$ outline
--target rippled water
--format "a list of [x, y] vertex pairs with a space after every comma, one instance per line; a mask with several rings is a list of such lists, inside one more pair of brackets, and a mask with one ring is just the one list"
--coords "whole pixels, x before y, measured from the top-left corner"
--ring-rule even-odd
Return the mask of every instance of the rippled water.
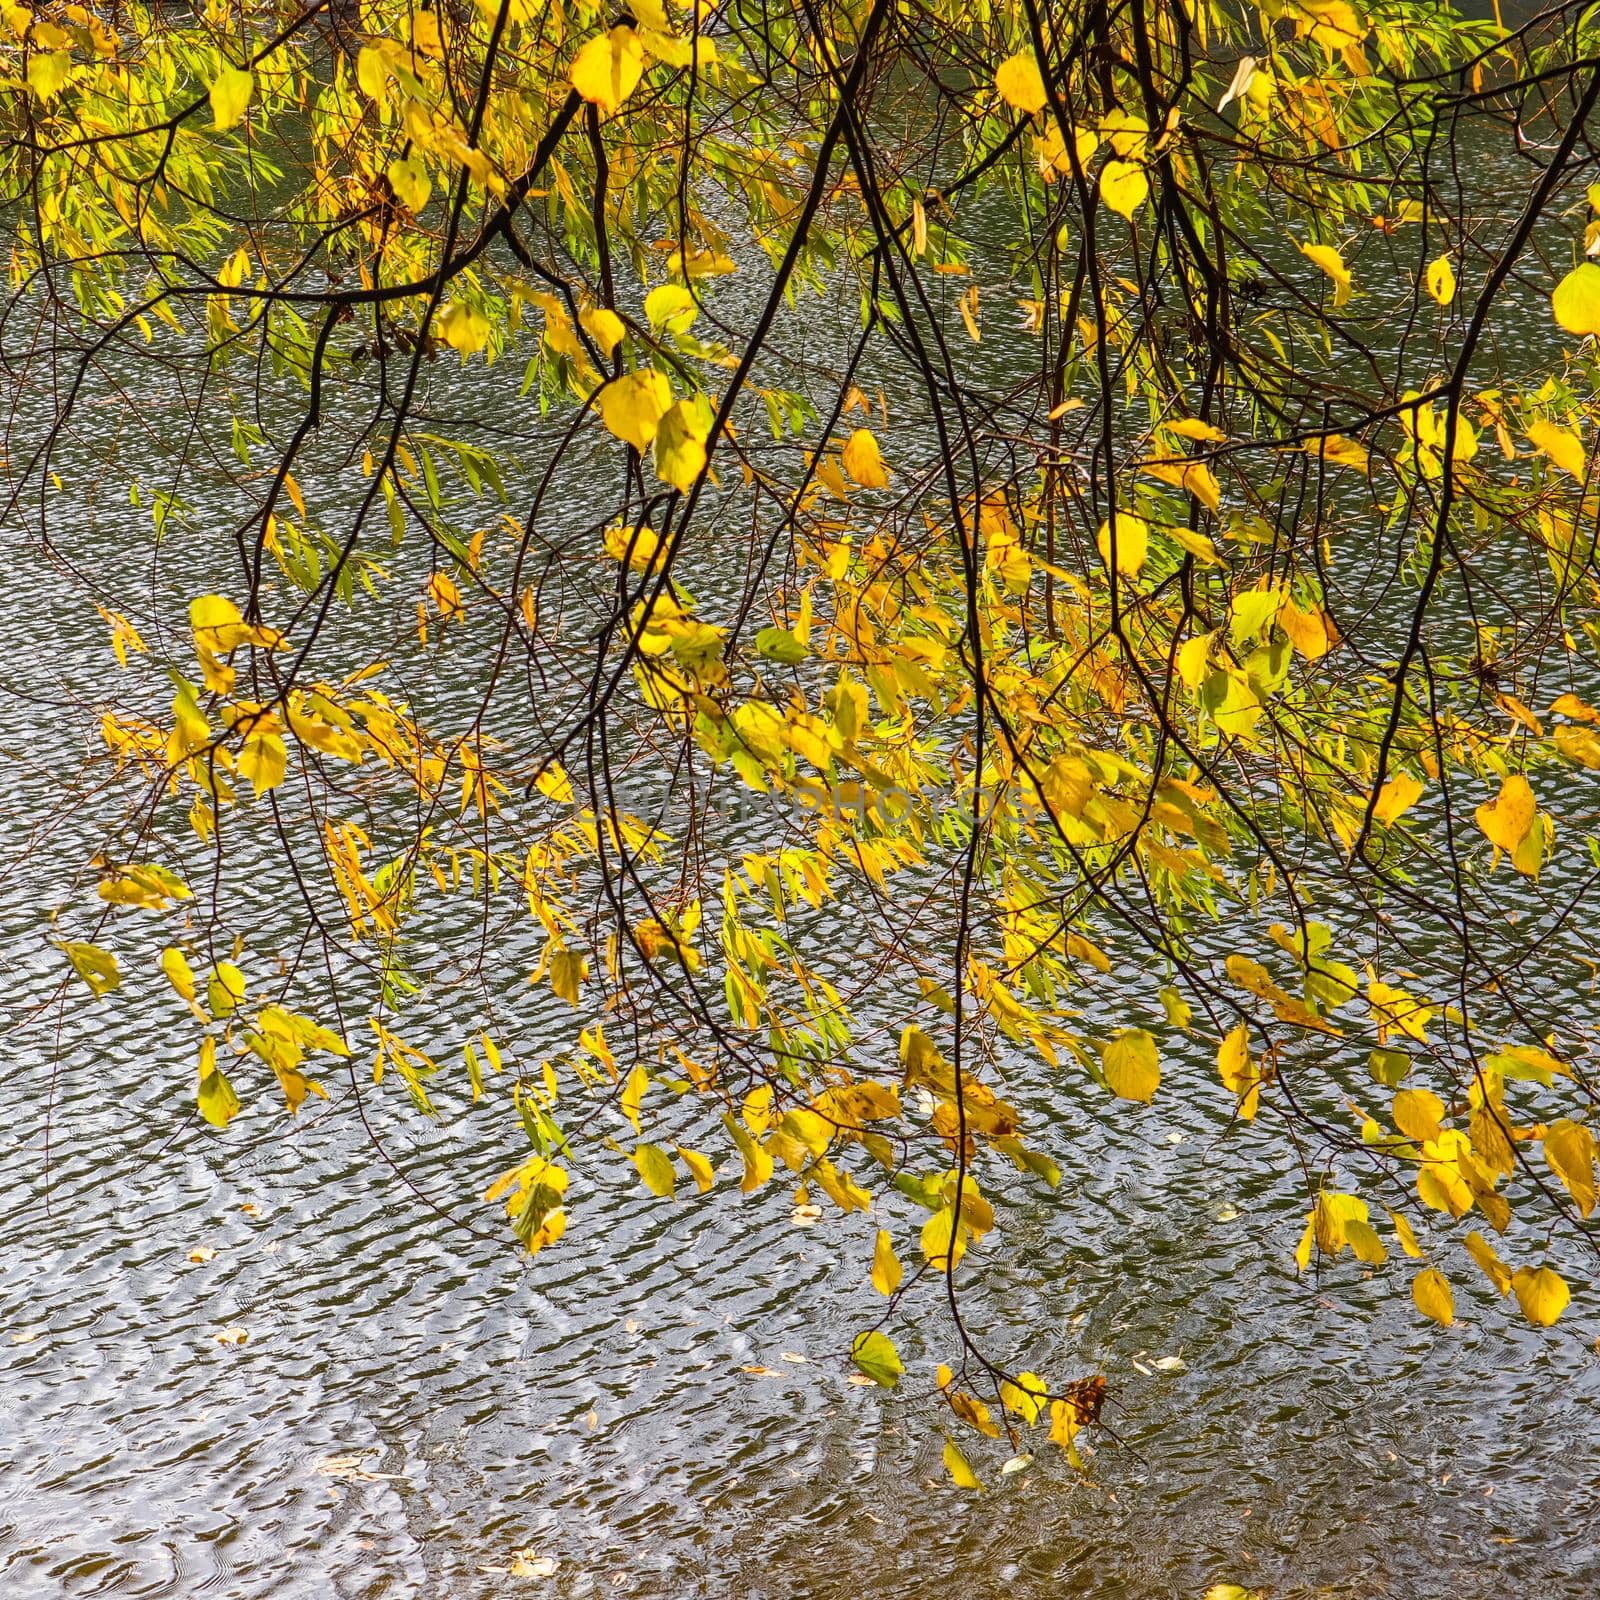
[[[442, 1124], [422, 1124], [396, 1093], [346, 1085], [296, 1124], [250, 1112], [226, 1138], [189, 1126], [190, 1043], [153, 987], [104, 1003], [35, 1010], [60, 973], [44, 919], [98, 840], [44, 768], [72, 769], [94, 742], [74, 699], [109, 682], [104, 633], [63, 576], [14, 538], [0, 552], [4, 858], [17, 864], [0, 883], [0, 960], [10, 1053], [0, 1083], [0, 1597], [212, 1595], [230, 1600], [455, 1600], [526, 1593], [867, 1599], [921, 1593], [1183, 1597], [1227, 1579], [1290, 1595], [1586, 1598], [1600, 1592], [1600, 1373], [1582, 1303], [1550, 1333], [1509, 1326], [1486, 1285], [1459, 1283], [1463, 1320], [1449, 1331], [1418, 1323], [1396, 1278], [1352, 1265], [1296, 1280], [1290, 1259], [1305, 1205], [1281, 1145], [1264, 1132], [1226, 1128], [1216, 1094], [1185, 1095], [1182, 1080], [1213, 1077], [1203, 1054], [1174, 1062], [1158, 1105], [1107, 1114], [1090, 1089], [1051, 1087], [1048, 1147], [1065, 1172], [1057, 1192], [1017, 1190], [1001, 1217], [1007, 1262], [973, 1292], [973, 1326], [1050, 1376], [1106, 1372], [1111, 1429], [1083, 1480], [1048, 1446], [1030, 1467], [970, 1497], [944, 1477], [940, 1415], [909, 1378], [897, 1396], [850, 1384], [843, 1350], [880, 1307], [865, 1283], [870, 1234], [832, 1218], [799, 1228], [783, 1190], [668, 1205], [579, 1172], [567, 1239], [529, 1266], [473, 1196], [518, 1153], [505, 1121], [447, 1092]], [[67, 554], [140, 571], [131, 515], [71, 494], [49, 514]], [[895, 1331], [913, 1378], [946, 1352], [942, 1326]], [[552, 1576], [510, 1575], [516, 1551], [557, 1562]], [[533, 1039], [542, 1023], [518, 992], [508, 1011]], [[1044, 1120], [1045, 1084], [1018, 1094]], [[279, 885], [263, 865], [254, 889], [265, 901]]]

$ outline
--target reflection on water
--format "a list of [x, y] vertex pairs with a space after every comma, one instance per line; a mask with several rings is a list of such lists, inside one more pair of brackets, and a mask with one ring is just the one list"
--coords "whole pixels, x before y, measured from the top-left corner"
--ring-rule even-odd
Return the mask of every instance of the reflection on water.
[[[1580, 1314], [1548, 1333], [1508, 1325], [1484, 1283], [1458, 1280], [1462, 1321], [1449, 1331], [1418, 1323], [1394, 1274], [1373, 1281], [1352, 1262], [1298, 1281], [1289, 1261], [1305, 1207], [1279, 1141], [1222, 1119], [1207, 1055], [1173, 1060], [1157, 1106], [1106, 1112], [1088, 1088], [1048, 1088], [1060, 1190], [1016, 1189], [1001, 1220], [1007, 1263], [974, 1292], [971, 1322], [1023, 1365], [1061, 1379], [1100, 1369], [1111, 1379], [1110, 1428], [1084, 1481], [1045, 1443], [1028, 1469], [1003, 1479], [988, 1456], [982, 1498], [952, 1489], [940, 1465], [941, 1417], [917, 1383], [948, 1350], [941, 1326], [895, 1331], [911, 1374], [896, 1397], [850, 1383], [843, 1351], [879, 1308], [866, 1284], [871, 1231], [832, 1219], [797, 1227], [779, 1185], [753, 1197], [667, 1205], [576, 1172], [568, 1237], [529, 1267], [473, 1196], [515, 1156], [504, 1120], [446, 1091], [444, 1125], [421, 1125], [397, 1095], [330, 1079], [334, 1102], [291, 1125], [261, 1108], [223, 1138], [184, 1125], [193, 1066], [167, 996], [132, 981], [117, 1002], [30, 1013], [59, 973], [40, 910], [66, 900], [65, 877], [97, 844], [41, 769], [73, 767], [94, 740], [60, 690], [105, 682], [105, 636], [58, 575], [8, 540], [2, 562], [6, 857], [26, 857], [0, 884], [0, 958], [12, 1021], [0, 1137], [0, 1594], [455, 1600], [523, 1593], [877, 1599], [937, 1587], [968, 1595], [1185, 1596], [1227, 1579], [1290, 1595], [1589, 1597], [1600, 1591], [1600, 1369]], [[83, 522], [97, 559], [141, 541], [101, 513]], [[542, 1023], [520, 986], [506, 1004], [531, 1039]], [[47, 850], [27, 856], [22, 845], [42, 816], [53, 819]], [[510, 939], [497, 954], [525, 973], [534, 953]], [[267, 862], [253, 885], [264, 904], [281, 888]], [[1015, 1093], [1042, 1121], [1047, 1085]]]

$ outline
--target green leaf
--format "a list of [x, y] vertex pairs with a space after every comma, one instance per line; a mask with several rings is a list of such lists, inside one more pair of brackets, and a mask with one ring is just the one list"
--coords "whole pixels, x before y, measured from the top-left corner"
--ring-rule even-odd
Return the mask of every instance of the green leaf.
[[893, 1389], [904, 1372], [904, 1367], [894, 1343], [882, 1332], [872, 1331], [857, 1336], [852, 1347], [851, 1358], [856, 1367], [880, 1386]]
[[790, 629], [770, 626], [760, 630], [755, 636], [755, 646], [758, 653], [765, 658], [789, 665], [798, 664], [806, 659], [809, 654], [807, 647], [800, 642]]

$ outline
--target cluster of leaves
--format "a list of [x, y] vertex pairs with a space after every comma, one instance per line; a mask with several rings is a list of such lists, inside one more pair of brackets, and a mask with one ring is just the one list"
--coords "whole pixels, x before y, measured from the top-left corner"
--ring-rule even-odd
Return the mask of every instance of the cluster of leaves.
[[[1153, 1101], [1198, 1040], [1216, 1072], [1182, 1091], [1293, 1141], [1310, 1208], [1297, 1262], [1386, 1264], [1379, 1196], [1425, 1317], [1451, 1322], [1454, 1224], [1468, 1221], [1462, 1256], [1537, 1325], [1556, 1321], [1571, 1293], [1553, 1253], [1584, 1243], [1596, 1201], [1591, 1026], [1544, 979], [1586, 948], [1574, 924], [1600, 859], [1581, 827], [1600, 754], [1600, 590], [1592, 477], [1600, 227], [1562, 233], [1600, 83], [1594, 26], [1575, 6], [1514, 32], [1413, 0], [967, 7], [938, 1], [538, 8], [513, 0], [429, 10], [372, 0], [353, 13], [217, 0], [202, 13], [8, 6], [0, 158], [13, 270], [3, 354], [19, 386], [57, 372], [47, 436], [12, 445], [9, 515], [41, 517], [86, 395], [151, 361], [180, 377], [195, 436], [152, 497], [155, 538], [202, 492], [234, 518], [227, 594], [186, 591], [192, 647], [148, 649], [133, 582], [102, 572], [95, 597], [137, 691], [98, 714], [126, 813], [108, 817], [96, 923], [62, 949], [97, 997], [117, 988], [116, 928], [138, 915], [186, 919], [161, 966], [200, 1027], [198, 1112], [221, 1127], [274, 1079], [291, 1113], [313, 1092], [308, 1052], [345, 1057], [357, 1021], [425, 1114], [441, 1061], [399, 1034], [418, 933], [461, 945], [480, 981], [450, 997], [473, 1101], [507, 1102], [531, 1149], [488, 1190], [533, 1253], [563, 1237], [574, 1147], [614, 1150], [655, 1196], [719, 1189], [715, 1140], [750, 1194], [788, 1172], [798, 1206], [872, 1218], [871, 1281], [896, 1319], [936, 1284], [958, 1353], [935, 1383], [956, 1421], [991, 1436], [1043, 1422], [1074, 1458], [1104, 1385], [1017, 1372], [967, 1336], [958, 1291], [1003, 1233], [994, 1202], [1012, 1183], [1057, 1184], [1048, 1105]], [[500, 1000], [485, 935], [502, 910], [536, 931], [532, 979], [570, 1019], [529, 1025]], [[440, 357], [477, 385], [513, 353], [527, 363], [517, 404], [439, 432]], [[296, 931], [253, 925], [237, 886], [262, 848], [290, 864]], [[1482, 232], [1462, 172], [1529, 143], [1511, 216]], [[1489, 336], [1532, 281], [1544, 326], [1515, 371]], [[304, 953], [257, 1005], [237, 963], [295, 939]], [[855, 1342], [860, 1371], [892, 1387], [904, 1366], [881, 1326]], [[730, 786], [763, 800], [754, 839], [714, 805]], [[590, 474], [579, 514], [551, 485], [580, 458]], [[455, 709], [423, 716], [416, 682], [452, 689]], [[287, 1008], [302, 984], [336, 1029]], [[955, 1442], [945, 1458], [958, 1484], [978, 1477]], [[203, 992], [180, 945], [211, 962]]]

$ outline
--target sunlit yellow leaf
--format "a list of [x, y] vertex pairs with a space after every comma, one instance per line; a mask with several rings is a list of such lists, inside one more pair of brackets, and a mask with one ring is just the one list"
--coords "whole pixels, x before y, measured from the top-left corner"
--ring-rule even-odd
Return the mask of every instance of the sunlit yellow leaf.
[[642, 453], [654, 440], [663, 416], [673, 404], [671, 388], [665, 376], [653, 368], [647, 368], [610, 380], [599, 390], [598, 403], [603, 423], [611, 433]]
[[966, 1457], [954, 1441], [946, 1439], [943, 1452], [943, 1463], [953, 1482], [960, 1488], [981, 1491], [982, 1486]]
[[1570, 1290], [1562, 1277], [1549, 1267], [1542, 1266], [1536, 1269], [1520, 1268], [1512, 1276], [1512, 1288], [1522, 1312], [1531, 1322], [1543, 1326], [1551, 1326], [1556, 1322], [1570, 1301]]
[[662, 1198], [671, 1198], [675, 1192], [676, 1177], [670, 1156], [657, 1145], [647, 1143], [636, 1146], [632, 1160], [643, 1182], [651, 1192]]
[[231, 962], [223, 961], [217, 963], [207, 979], [207, 1006], [213, 1017], [224, 1018], [230, 1016], [243, 1004], [247, 991], [246, 980], [241, 970]]
[[1454, 1297], [1449, 1281], [1436, 1269], [1428, 1268], [1418, 1273], [1413, 1280], [1411, 1288], [1412, 1296], [1418, 1310], [1425, 1316], [1445, 1327], [1452, 1326], [1454, 1319]]
[[1374, 810], [1375, 819], [1385, 825], [1391, 825], [1412, 806], [1424, 791], [1423, 783], [1410, 774], [1399, 773], [1385, 782], [1379, 793]]
[[1513, 1275], [1510, 1268], [1506, 1265], [1480, 1233], [1474, 1230], [1466, 1235], [1464, 1243], [1468, 1253], [1493, 1284], [1499, 1294], [1503, 1296], [1509, 1293], [1512, 1287]]
[[1352, 285], [1352, 278], [1340, 252], [1331, 246], [1319, 244], [1300, 244], [1300, 250], [1334, 282], [1334, 307], [1341, 307], [1349, 301]]
[[1478, 805], [1474, 814], [1479, 827], [1496, 848], [1513, 853], [1528, 835], [1536, 817], [1537, 805], [1533, 792], [1525, 777], [1514, 773], [1505, 779], [1499, 794], [1494, 800]]
[[1002, 99], [1014, 109], [1027, 115], [1033, 115], [1044, 109], [1049, 100], [1037, 61], [1030, 51], [1016, 53], [1001, 63], [995, 74], [995, 86]]
[[892, 1237], [888, 1231], [880, 1229], [877, 1233], [871, 1276], [872, 1285], [881, 1295], [892, 1296], [902, 1281], [903, 1268], [894, 1250]]
[[1244, 1120], [1254, 1120], [1258, 1106], [1260, 1089], [1260, 1076], [1248, 1047], [1248, 1024], [1241, 1022], [1226, 1035], [1219, 1047], [1217, 1057], [1218, 1072], [1224, 1084], [1237, 1098], [1239, 1116]]
[[1587, 1218], [1595, 1208], [1597, 1195], [1594, 1169], [1596, 1146], [1592, 1131], [1585, 1125], [1563, 1117], [1547, 1125], [1543, 1142], [1545, 1158], [1565, 1186], [1582, 1215]]
[[454, 301], [440, 315], [440, 329], [446, 344], [464, 355], [477, 352], [486, 346], [489, 333], [489, 324], [484, 315], [463, 301]]
[[1564, 277], [1552, 295], [1552, 309], [1556, 322], [1567, 332], [1581, 336], [1600, 333], [1600, 265], [1585, 261]]
[[222, 1072], [216, 1067], [216, 1047], [214, 1039], [208, 1037], [202, 1040], [200, 1051], [197, 1104], [203, 1119], [214, 1127], [225, 1128], [241, 1108], [237, 1095]]
[[1456, 291], [1456, 277], [1448, 255], [1441, 255], [1428, 266], [1426, 274], [1426, 285], [1428, 293], [1440, 306], [1448, 306], [1454, 298]]
[[1008, 1411], [1021, 1417], [1030, 1425], [1037, 1421], [1041, 1413], [1049, 1386], [1035, 1373], [1025, 1371], [1018, 1374], [1016, 1382], [1003, 1382], [1000, 1387], [1001, 1401]]
[[712, 418], [704, 414], [707, 408], [699, 397], [676, 401], [661, 417], [654, 441], [655, 466], [658, 476], [680, 492], [687, 493], [704, 470], [707, 462], [706, 442]]
[[1581, 482], [1585, 477], [1587, 462], [1586, 451], [1579, 437], [1573, 431], [1541, 418], [1529, 424], [1526, 431], [1530, 443], [1558, 467]]
[[1402, 1248], [1408, 1256], [1414, 1259], [1421, 1259], [1423, 1253], [1408, 1219], [1401, 1213], [1390, 1211], [1389, 1215]]
[[392, 161], [386, 170], [386, 177], [397, 199], [415, 216], [423, 211], [431, 194], [432, 184], [427, 169], [416, 156]]
[[1132, 162], [1114, 158], [1107, 161], [1101, 169], [1099, 177], [1099, 196], [1109, 209], [1131, 222], [1135, 214], [1149, 196], [1149, 183], [1144, 168]]
[[1446, 1109], [1442, 1100], [1430, 1091], [1417, 1089], [1402, 1089], [1393, 1097], [1392, 1116], [1396, 1127], [1408, 1138], [1419, 1144], [1435, 1141], [1439, 1138], [1441, 1120]]
[[239, 775], [251, 782], [258, 797], [283, 782], [287, 768], [287, 751], [283, 739], [275, 733], [264, 733], [247, 738], [242, 746], [238, 760]]
[[114, 954], [95, 945], [83, 942], [63, 942], [61, 947], [75, 971], [91, 989], [95, 996], [99, 997], [118, 988], [120, 981], [119, 967]]
[[29, 89], [41, 101], [52, 99], [64, 88], [70, 76], [73, 63], [71, 49], [36, 51], [29, 56], [26, 76]]
[[685, 332], [698, 315], [698, 303], [694, 295], [682, 284], [668, 283], [657, 286], [646, 295], [644, 305], [646, 317], [652, 328], [658, 331], [666, 330], [676, 333]]
[[637, 86], [644, 68], [644, 51], [638, 35], [632, 27], [618, 26], [589, 40], [576, 54], [570, 70], [570, 81], [579, 94], [606, 115], [614, 114]]
[[844, 471], [857, 484], [865, 488], [886, 488], [888, 481], [887, 473], [883, 464], [878, 443], [873, 434], [865, 429], [855, 429], [843, 447], [840, 460]]
[[1151, 1102], [1161, 1082], [1158, 1048], [1153, 1037], [1146, 1030], [1134, 1029], [1122, 1033], [1105, 1045], [1102, 1051], [1102, 1067], [1106, 1081], [1112, 1092], [1122, 1098], [1144, 1103]]
[[195, 975], [183, 951], [175, 946], [170, 946], [163, 949], [160, 961], [162, 971], [181, 998], [190, 1003], [196, 1002], [197, 988]]
[[215, 128], [224, 132], [234, 127], [244, 118], [254, 87], [253, 73], [225, 64], [209, 86], [209, 99], [213, 114]]
[[1097, 538], [1097, 548], [1106, 566], [1125, 576], [1135, 576], [1142, 568], [1147, 558], [1150, 528], [1144, 519], [1130, 512], [1120, 511], [1115, 516], [1115, 547], [1113, 551], [1113, 523], [1109, 519], [1101, 523]]
[[603, 358], [609, 360], [625, 334], [626, 328], [621, 317], [614, 311], [605, 307], [589, 307], [580, 314], [580, 323], [594, 340]]
[[690, 1172], [700, 1193], [710, 1192], [715, 1182], [715, 1175], [712, 1163], [705, 1155], [675, 1143], [674, 1149]]

